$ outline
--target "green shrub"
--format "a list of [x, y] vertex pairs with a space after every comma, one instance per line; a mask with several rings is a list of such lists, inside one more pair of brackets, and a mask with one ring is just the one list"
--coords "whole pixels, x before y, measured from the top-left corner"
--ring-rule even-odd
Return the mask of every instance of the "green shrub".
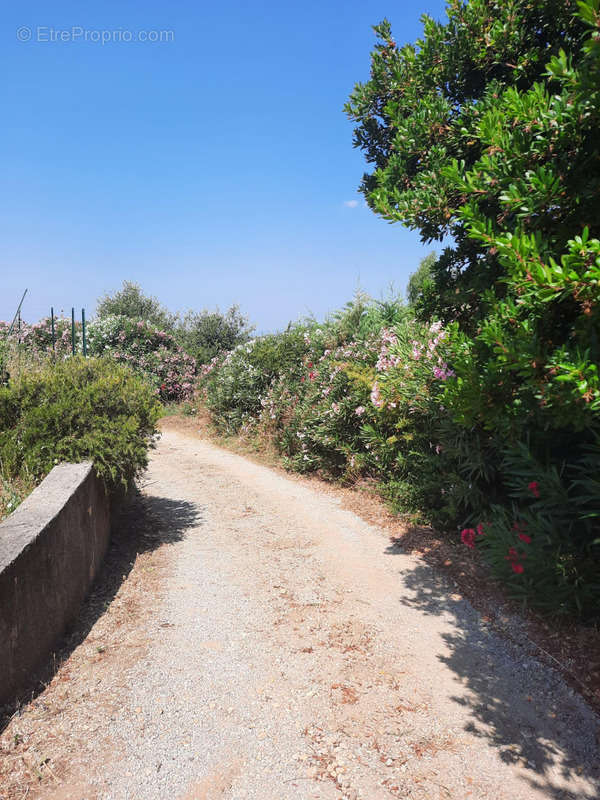
[[247, 318], [240, 313], [239, 307], [234, 305], [225, 312], [205, 310], [201, 312], [189, 311], [178, 325], [176, 332], [176, 338], [184, 350], [196, 360], [198, 364], [207, 364], [215, 357], [231, 350], [239, 344], [247, 342], [253, 329], [250, 325]]
[[58, 463], [63, 461], [76, 462], [90, 458], [108, 489], [127, 488], [146, 465], [148, 448], [152, 445], [160, 412], [160, 406], [150, 387], [128, 369], [104, 358], [85, 359], [77, 357], [24, 373], [19, 380], [0, 388], [0, 461], [2, 474], [9, 480], [18, 478], [39, 481]]
[[[414, 44], [397, 47], [387, 20], [377, 27], [369, 81], [356, 86], [345, 109], [356, 124], [354, 144], [363, 150], [371, 167], [360, 185], [369, 206], [381, 216], [419, 230], [424, 243], [446, 240], [447, 245], [422, 276], [412, 280], [414, 310], [425, 320], [442, 319], [448, 332], [445, 359], [453, 374], [442, 385], [424, 381], [409, 362], [408, 381], [395, 369], [379, 382], [386, 407], [412, 396], [420, 400], [400, 416], [414, 441], [429, 429], [447, 464], [449, 482], [440, 505], [448, 525], [466, 525], [468, 545], [480, 543], [495, 572], [506, 581], [514, 595], [552, 612], [600, 616], [599, 526], [596, 506], [584, 499], [598, 492], [597, 442], [600, 435], [600, 166], [596, 133], [600, 124], [600, 79], [599, 0], [542, 0], [505, 4], [492, 0], [449, 2], [444, 23], [424, 16], [424, 36]], [[511, 524], [522, 513], [529, 527], [525, 551], [516, 549]], [[528, 485], [549, 485], [537, 502], [522, 508]], [[435, 490], [436, 473], [422, 446], [424, 480]], [[490, 523], [484, 537], [469, 538], [483, 519]], [[527, 551], [525, 564], [514, 556]]]
[[212, 412], [218, 425], [230, 432], [237, 432], [247, 422], [259, 414], [268, 388], [281, 372], [287, 369], [297, 369], [308, 348], [305, 339], [305, 329], [300, 325], [279, 334], [270, 334], [239, 345], [223, 357], [217, 357], [202, 368], [200, 382], [208, 407]]
[[98, 302], [96, 312], [97, 319], [104, 319], [108, 317], [123, 316], [135, 322], [142, 321], [162, 330], [173, 332], [178, 317], [162, 306], [157, 298], [145, 295], [139, 285], [130, 281], [123, 281], [122, 288], [110, 294], [105, 294]]
[[508, 448], [500, 471], [510, 494], [510, 501], [500, 505], [492, 504], [473, 541], [463, 530], [463, 540], [469, 546], [476, 543], [490, 564], [495, 575], [505, 583], [513, 597], [546, 612], [577, 615], [586, 620], [597, 618], [600, 593], [600, 441], [589, 446], [583, 454], [565, 463], [560, 470], [555, 467], [545, 468], [533, 459], [527, 446]]

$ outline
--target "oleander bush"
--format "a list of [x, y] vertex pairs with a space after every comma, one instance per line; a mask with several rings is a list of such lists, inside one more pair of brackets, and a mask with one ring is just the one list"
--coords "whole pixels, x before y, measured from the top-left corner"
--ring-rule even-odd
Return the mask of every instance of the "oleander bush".
[[189, 399], [193, 393], [196, 368], [195, 359], [184, 351], [170, 333], [157, 327], [149, 322], [124, 316], [107, 316], [91, 322], [88, 327], [88, 352], [92, 355], [111, 357], [116, 363], [126, 365], [147, 380], [161, 400], [166, 401], [181, 402]]
[[416, 322], [398, 300], [375, 302], [359, 297], [325, 323], [302, 322], [279, 334], [257, 338], [200, 369], [200, 389], [217, 425], [223, 430], [272, 443], [290, 469], [301, 472], [317, 471], [324, 477], [351, 483], [365, 479], [375, 483], [396, 509], [419, 518], [446, 522], [456, 518], [457, 486], [466, 483], [458, 474], [453, 452], [448, 454], [440, 444], [442, 421], [449, 427], [448, 415], [439, 412], [439, 394], [451, 371], [443, 356], [445, 335], [440, 323], [429, 326]]
[[[19, 359], [24, 367], [40, 364], [50, 357], [62, 358], [72, 353], [71, 336], [71, 320], [64, 317], [55, 317], [54, 322], [54, 346], [52, 336], [52, 320], [48, 317], [31, 324], [21, 320], [20, 326], [14, 326], [9, 335], [10, 324], [0, 320], [0, 360], [9, 370]], [[81, 323], [76, 321], [76, 352], [81, 352], [82, 343], [81, 334]]]
[[108, 489], [113, 491], [127, 488], [146, 466], [148, 449], [153, 443], [161, 407], [151, 387], [127, 368], [107, 358], [74, 358], [25, 371], [0, 389], [0, 475], [7, 485], [30, 484], [37, 483], [57, 464], [63, 461], [74, 462], [91, 459]]
[[199, 382], [208, 407], [213, 412], [216, 423], [226, 432], [235, 433], [259, 414], [263, 398], [269, 386], [282, 370], [297, 365], [307, 350], [302, 327], [298, 325], [281, 334], [268, 335], [240, 344], [228, 353], [214, 358], [200, 369]]

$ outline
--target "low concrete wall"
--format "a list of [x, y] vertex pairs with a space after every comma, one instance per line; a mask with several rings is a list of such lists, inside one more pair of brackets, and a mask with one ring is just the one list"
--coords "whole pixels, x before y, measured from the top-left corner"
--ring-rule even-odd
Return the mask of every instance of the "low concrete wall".
[[61, 464], [55, 467], [45, 479], [0, 527], [0, 705], [9, 701], [30, 684], [37, 670], [50, 653], [68, 624], [76, 617], [82, 602], [101, 565], [110, 537], [110, 503], [102, 484], [96, 475], [90, 462], [78, 464]]

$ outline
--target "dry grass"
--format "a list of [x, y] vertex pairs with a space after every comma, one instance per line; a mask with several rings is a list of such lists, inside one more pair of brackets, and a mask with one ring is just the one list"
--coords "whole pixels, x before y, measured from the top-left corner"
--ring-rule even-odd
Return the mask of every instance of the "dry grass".
[[30, 480], [17, 479], [9, 480], [0, 476], [0, 521], [10, 515], [35, 487], [34, 481]]

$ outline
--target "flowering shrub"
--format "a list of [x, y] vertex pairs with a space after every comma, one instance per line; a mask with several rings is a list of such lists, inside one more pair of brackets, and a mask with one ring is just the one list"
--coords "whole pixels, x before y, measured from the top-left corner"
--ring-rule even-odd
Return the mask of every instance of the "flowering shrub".
[[[122, 316], [109, 316], [89, 322], [86, 328], [87, 352], [90, 356], [110, 355], [116, 362], [126, 364], [148, 380], [162, 400], [180, 402], [190, 398], [194, 389], [196, 362], [177, 343], [172, 335], [147, 322]], [[45, 318], [34, 324], [23, 323], [8, 336], [9, 324], [0, 321], [0, 360], [10, 367], [39, 365], [49, 358], [63, 359], [72, 355], [71, 330], [71, 320], [66, 318], [55, 318], [55, 337], [54, 348], [52, 342], [51, 319]], [[76, 354], [82, 354], [83, 340], [81, 322], [75, 322]]]
[[[71, 335], [71, 320], [64, 317], [56, 317], [54, 321], [55, 339], [53, 348], [51, 319], [47, 317], [31, 325], [22, 320], [18, 328], [16, 324], [9, 336], [10, 323], [0, 320], [0, 341], [4, 346], [7, 357], [14, 359], [17, 352], [21, 355], [28, 364], [39, 364], [51, 355], [61, 358], [72, 354]], [[81, 352], [81, 323], [76, 322], [76, 352]]]
[[434, 413], [434, 386], [441, 384], [451, 373], [443, 352], [444, 333], [439, 325], [430, 329], [412, 322], [398, 303], [366, 303], [361, 297], [325, 324], [305, 323], [276, 336], [261, 337], [200, 368], [200, 385], [216, 422], [229, 431], [271, 439], [290, 468], [301, 472], [318, 471], [323, 475], [350, 481], [365, 478], [374, 480], [399, 511], [422, 513], [426, 507], [430, 516], [441, 515], [451, 495], [442, 493], [453, 475], [439, 442], [438, 421]]
[[229, 432], [236, 432], [256, 420], [261, 411], [263, 398], [271, 383], [281, 372], [298, 365], [308, 348], [299, 326], [281, 334], [265, 336], [240, 344], [224, 356], [216, 356], [209, 364], [200, 367], [200, 385], [208, 407], [213, 413], [216, 423]]
[[[470, 345], [454, 325], [417, 322], [407, 311], [395, 312], [356, 302], [325, 324], [303, 323], [281, 334], [255, 339], [200, 368], [200, 387], [214, 419], [223, 429], [273, 443], [290, 469], [301, 472], [318, 471], [321, 475], [348, 482], [364, 479], [374, 481], [396, 510], [411, 513], [456, 533], [466, 548], [480, 551], [514, 597], [549, 612], [575, 613], [589, 619], [598, 611], [600, 543], [600, 445], [589, 447], [557, 467], [537, 460], [531, 445], [509, 439], [505, 430], [486, 427], [490, 417], [469, 417], [457, 397], [464, 372], [464, 348]], [[485, 408], [485, 398], [476, 397], [470, 410]]]
[[194, 389], [196, 362], [178, 346], [173, 336], [147, 322], [134, 320], [121, 316], [109, 316], [90, 323], [88, 327], [88, 352], [92, 355], [110, 355], [116, 362], [125, 364], [149, 380], [162, 400], [179, 402], [190, 398]]
[[369, 470], [367, 455], [362, 439], [363, 427], [370, 421], [375, 422], [374, 408], [369, 404], [369, 392], [376, 350], [372, 342], [350, 341], [335, 347], [334, 342], [321, 328], [313, 327], [304, 330], [306, 349], [304, 357], [274, 379], [262, 400], [257, 426], [273, 438], [291, 468], [303, 472], [318, 470], [327, 475], [352, 477]]
[[560, 471], [554, 467], [545, 468], [533, 460], [529, 449], [524, 445], [514, 449], [503, 459], [501, 471], [510, 499], [505, 505], [492, 504], [486, 511], [486, 519], [478, 524], [476, 530], [462, 529], [461, 540], [468, 547], [480, 549], [490, 564], [495, 575], [505, 583], [513, 597], [547, 612], [578, 615], [591, 621], [598, 613], [598, 599], [600, 595], [600, 542], [599, 538], [600, 502], [600, 441], [587, 448], [585, 454], [573, 459]]

